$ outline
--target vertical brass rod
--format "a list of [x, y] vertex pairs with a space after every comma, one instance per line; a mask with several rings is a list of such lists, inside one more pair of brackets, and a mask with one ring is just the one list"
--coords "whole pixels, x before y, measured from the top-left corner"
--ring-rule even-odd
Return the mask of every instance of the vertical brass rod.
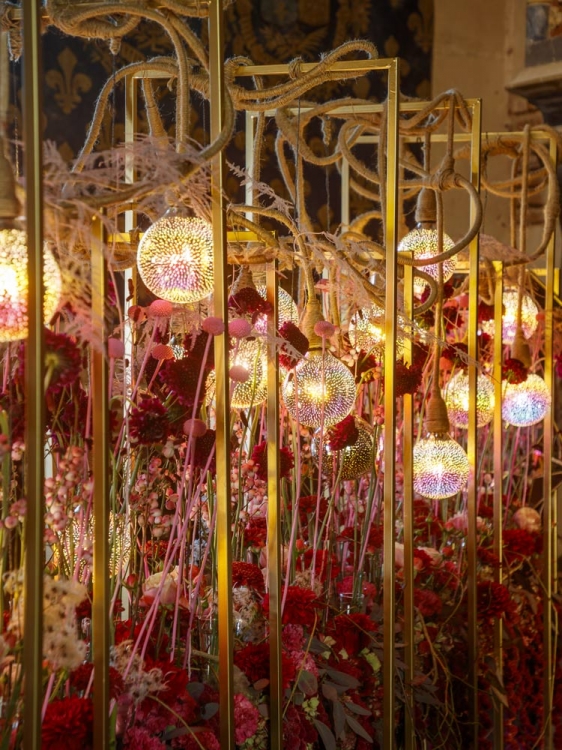
[[[252, 113], [247, 110], [245, 120], [245, 165], [247, 174], [253, 177], [255, 173], [254, 158], [255, 119]], [[245, 187], [245, 195], [246, 205], [252, 206], [254, 202], [254, 196], [256, 189], [252, 179], [249, 179]], [[253, 213], [248, 211], [245, 215], [249, 220], [253, 220]]]
[[279, 459], [280, 437], [279, 402], [279, 375], [278, 354], [275, 342], [278, 325], [278, 293], [277, 265], [274, 261], [266, 266], [267, 298], [274, 312], [268, 316], [267, 444], [268, 490], [268, 575], [269, 609], [270, 671], [270, 750], [283, 750], [283, 728], [282, 724], [283, 708], [281, 624], [281, 505]]
[[92, 399], [95, 406], [93, 410], [93, 469], [94, 491], [93, 499], [94, 533], [92, 629], [94, 676], [94, 750], [105, 750], [109, 745], [110, 736], [109, 707], [110, 594], [109, 513], [108, 376], [105, 352], [105, 302], [107, 294], [107, 270], [104, 252], [102, 222], [97, 217], [94, 221], [91, 254], [92, 288], [92, 320], [96, 341], [92, 351]]
[[385, 238], [386, 260], [385, 323], [385, 360], [384, 365], [385, 387], [384, 401], [385, 423], [384, 446], [384, 575], [383, 608], [384, 612], [383, 715], [383, 744], [386, 750], [392, 750], [395, 745], [394, 733], [395, 713], [395, 682], [394, 678], [395, 656], [395, 485], [396, 415], [394, 373], [396, 354], [397, 320], [397, 242], [396, 231], [398, 175], [398, 109], [399, 83], [398, 60], [394, 59], [389, 63], [388, 74], [386, 168], [386, 217]]
[[[414, 432], [414, 396], [406, 393], [403, 397], [403, 488], [404, 577], [405, 584], [404, 593], [405, 687], [406, 706], [405, 721], [405, 750], [415, 750], [415, 731], [413, 687], [415, 655], [414, 632], [414, 621], [415, 617], [413, 591], [414, 587], [413, 549], [414, 529], [413, 506], [413, 454]], [[413, 267], [404, 265], [404, 311], [407, 320], [413, 322], [414, 297], [413, 292]], [[413, 344], [410, 338], [404, 338], [404, 360], [407, 365], [411, 365]]]
[[[468, 342], [469, 366], [468, 370], [469, 392], [467, 451], [470, 469], [467, 497], [468, 523], [467, 544], [468, 626], [468, 682], [470, 693], [470, 709], [469, 720], [471, 727], [473, 750], [478, 749], [478, 635], [477, 612], [477, 500], [478, 492], [477, 469], [478, 465], [477, 436], [477, 355], [479, 254], [478, 234], [469, 245], [469, 291]], [[481, 103], [477, 99], [472, 105], [472, 121], [470, 163], [470, 179], [476, 190], [480, 190]], [[470, 221], [474, 221], [474, 207], [471, 202]]]
[[[544, 379], [552, 400], [552, 406], [547, 412], [544, 421], [543, 454], [544, 467], [543, 476], [543, 533], [544, 537], [543, 548], [543, 619], [543, 649], [544, 677], [543, 682], [544, 730], [544, 747], [549, 750], [553, 747], [552, 707], [554, 684], [555, 656], [553, 648], [553, 628], [552, 597], [556, 572], [557, 518], [556, 505], [553, 501], [552, 484], [552, 472], [554, 421], [553, 332], [553, 317], [555, 245], [555, 233], [553, 233], [546, 250], [545, 260], [546, 280], [545, 308], [544, 361]], [[550, 156], [555, 168], [557, 159], [556, 141], [551, 137], [550, 144]]]
[[[502, 407], [503, 391], [502, 387], [503, 323], [503, 264], [500, 260], [494, 263], [495, 276], [494, 317], [495, 324], [494, 337], [494, 365], [493, 369], [494, 391], [493, 452], [494, 497], [493, 502], [493, 550], [499, 561], [499, 565], [494, 572], [494, 582], [503, 583], [503, 515], [504, 511], [503, 502], [503, 430]], [[503, 674], [503, 620], [498, 617], [494, 629], [494, 659], [497, 672], [501, 678]], [[503, 707], [498, 700], [494, 710], [494, 746], [499, 750], [504, 750], [504, 716]]]
[[25, 538], [25, 610], [23, 665], [25, 678], [24, 693], [25, 708], [23, 746], [25, 750], [35, 750], [41, 747], [42, 660], [44, 546], [44, 446], [45, 442], [44, 375], [44, 339], [43, 316], [44, 283], [43, 272], [43, 195], [42, 172], [42, 53], [40, 21], [41, 6], [34, 0], [23, 0], [24, 86], [24, 118], [27, 241], [28, 249], [28, 320], [29, 330], [26, 345], [25, 389], [26, 409], [26, 448], [27, 458], [26, 473], [27, 507]]
[[[231, 510], [229, 431], [230, 423], [228, 367], [229, 347], [227, 328], [223, 335], [215, 337], [216, 405], [216, 455], [217, 551], [219, 663], [220, 697], [220, 738], [221, 750], [234, 749], [233, 658]], [[224, 156], [221, 152], [214, 157], [211, 167], [211, 190], [214, 249], [214, 314], [228, 323], [228, 293], [227, 288], [228, 274], [225, 209], [224, 205], [225, 163]], [[225, 94], [224, 75], [223, 13], [221, 0], [211, 0], [209, 7], [210, 130], [211, 141], [215, 140], [220, 134], [224, 120], [224, 100]]]

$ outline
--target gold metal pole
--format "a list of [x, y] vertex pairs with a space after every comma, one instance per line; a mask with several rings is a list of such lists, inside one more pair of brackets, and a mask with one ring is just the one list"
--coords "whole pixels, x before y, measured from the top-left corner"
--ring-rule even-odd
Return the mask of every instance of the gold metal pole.
[[[216, 465], [217, 539], [218, 561], [217, 569], [218, 589], [219, 676], [220, 684], [220, 737], [222, 750], [234, 749], [233, 658], [231, 509], [229, 432], [230, 424], [229, 383], [227, 375], [229, 358], [228, 330], [222, 335], [215, 337], [216, 405]], [[226, 219], [224, 206], [225, 158], [221, 151], [213, 160], [211, 168], [211, 189], [214, 248], [214, 314], [228, 322], [228, 312]], [[224, 75], [223, 13], [221, 0], [212, 0], [209, 7], [209, 55], [211, 140], [216, 139], [220, 134], [224, 120], [224, 100], [225, 94]]]
[[105, 302], [107, 294], [107, 272], [103, 241], [103, 225], [97, 217], [94, 221], [91, 254], [92, 284], [92, 319], [97, 346], [92, 348], [92, 396], [95, 407], [93, 411], [93, 469], [94, 489], [93, 502], [94, 524], [94, 546], [92, 626], [94, 677], [94, 750], [106, 750], [110, 742], [109, 699], [110, 603], [109, 504], [108, 376], [105, 352]]
[[[469, 365], [468, 369], [469, 395], [467, 452], [470, 468], [467, 497], [468, 522], [467, 541], [468, 626], [468, 682], [470, 689], [470, 707], [469, 720], [471, 727], [473, 750], [478, 749], [478, 635], [477, 612], [477, 497], [478, 493], [477, 470], [478, 459], [477, 450], [477, 368], [476, 363], [477, 355], [479, 254], [478, 234], [469, 245], [469, 290], [468, 343]], [[480, 189], [481, 104], [477, 99], [472, 106], [472, 121], [470, 163], [470, 179], [475, 188]], [[474, 207], [471, 202], [470, 221], [474, 221]]]
[[24, 86], [24, 119], [27, 241], [28, 247], [28, 313], [29, 331], [26, 346], [25, 388], [26, 408], [26, 464], [27, 512], [25, 530], [25, 609], [23, 665], [25, 678], [24, 693], [25, 716], [24, 721], [23, 746], [25, 750], [35, 750], [41, 747], [43, 605], [43, 578], [45, 565], [44, 540], [44, 454], [45, 439], [44, 372], [44, 335], [43, 312], [44, 285], [43, 270], [43, 196], [42, 173], [42, 57], [40, 7], [36, 0], [23, 0]]
[[[544, 466], [543, 477], [543, 496], [544, 500], [543, 517], [543, 549], [543, 619], [543, 652], [544, 664], [543, 695], [544, 717], [544, 747], [549, 750], [553, 747], [552, 701], [554, 688], [555, 660], [553, 645], [553, 630], [552, 595], [555, 588], [557, 540], [557, 510], [552, 491], [552, 470], [554, 427], [554, 384], [553, 361], [553, 314], [555, 246], [555, 233], [553, 233], [546, 250], [545, 262], [546, 272], [544, 361], [544, 378], [552, 399], [552, 406], [547, 412], [544, 422], [543, 455]], [[555, 167], [557, 160], [557, 145], [555, 139], [550, 137], [550, 156]]]
[[[503, 516], [504, 512], [503, 501], [503, 435], [502, 402], [503, 394], [502, 381], [503, 329], [503, 264], [500, 260], [494, 263], [495, 275], [494, 318], [495, 323], [494, 338], [494, 365], [493, 369], [494, 387], [493, 455], [494, 492], [493, 507], [493, 550], [499, 561], [499, 565], [494, 572], [494, 582], [503, 584], [503, 569], [502, 565], [503, 547]], [[503, 619], [497, 618], [494, 629], [494, 656], [497, 672], [501, 678], [503, 674]], [[503, 750], [504, 744], [504, 716], [503, 707], [498, 700], [494, 710], [494, 744], [497, 750]]]
[[[404, 394], [403, 399], [403, 515], [404, 551], [404, 631], [405, 651], [404, 655], [405, 667], [405, 750], [415, 750], [415, 729], [413, 687], [415, 655], [414, 632], [415, 611], [413, 594], [414, 584], [413, 549], [414, 530], [413, 507], [413, 455], [414, 433], [414, 398], [412, 394]], [[413, 322], [414, 297], [413, 292], [413, 267], [404, 266], [404, 310], [407, 320]], [[407, 365], [411, 365], [413, 344], [410, 338], [406, 337], [404, 341], [404, 360]]]
[[395, 657], [395, 509], [396, 415], [394, 374], [396, 355], [397, 320], [397, 239], [398, 133], [399, 79], [398, 59], [390, 61], [388, 72], [386, 180], [386, 215], [385, 238], [386, 260], [385, 325], [385, 361], [384, 365], [385, 385], [384, 403], [385, 419], [384, 450], [384, 581], [383, 608], [384, 612], [383, 715], [383, 743], [386, 750], [394, 749], [395, 697], [395, 681], [394, 677]]
[[268, 574], [269, 608], [270, 674], [270, 750], [283, 750], [283, 728], [282, 724], [283, 710], [281, 621], [281, 506], [279, 460], [280, 434], [279, 407], [279, 375], [278, 354], [275, 342], [278, 325], [278, 292], [277, 263], [269, 263], [267, 269], [267, 298], [273, 309], [273, 313], [268, 318], [268, 387], [267, 408], [268, 523]]

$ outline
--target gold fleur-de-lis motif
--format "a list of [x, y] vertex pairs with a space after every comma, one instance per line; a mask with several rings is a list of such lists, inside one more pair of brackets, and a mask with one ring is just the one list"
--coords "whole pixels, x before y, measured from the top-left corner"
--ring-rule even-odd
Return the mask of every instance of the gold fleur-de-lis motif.
[[418, 5], [419, 13], [412, 13], [408, 19], [408, 27], [414, 34], [414, 39], [417, 45], [421, 48], [424, 53], [428, 53], [431, 49], [433, 32], [433, 0], [419, 0]]
[[62, 70], [52, 69], [47, 72], [45, 78], [48, 86], [56, 91], [54, 98], [56, 102], [64, 114], [70, 114], [75, 107], [82, 101], [80, 94], [88, 92], [92, 86], [92, 81], [90, 77], [82, 73], [73, 73], [78, 61], [76, 57], [70, 48], [66, 47], [56, 58]]

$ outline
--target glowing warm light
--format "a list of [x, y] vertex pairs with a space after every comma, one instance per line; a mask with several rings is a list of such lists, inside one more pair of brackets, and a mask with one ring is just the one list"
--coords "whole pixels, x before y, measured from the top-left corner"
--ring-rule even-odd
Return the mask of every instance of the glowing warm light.
[[[28, 262], [26, 233], [18, 229], [0, 229], [0, 342], [16, 341], [27, 337], [28, 329], [27, 305], [28, 301], [28, 277], [27, 270]], [[49, 322], [57, 308], [61, 294], [62, 284], [60, 271], [53, 255], [47, 244], [44, 245], [44, 282], [45, 288], [43, 314], [45, 322]]]
[[413, 487], [418, 494], [431, 499], [445, 499], [453, 496], [465, 488], [469, 475], [469, 464], [467, 455], [463, 448], [447, 434], [442, 435], [430, 434], [415, 445], [413, 453]]
[[[468, 429], [469, 394], [469, 379], [466, 373], [459, 371], [448, 382], [443, 393], [450, 422], [456, 427]], [[477, 426], [481, 427], [489, 423], [493, 418], [495, 398], [494, 386], [490, 379], [483, 374], [479, 374], [477, 381], [477, 397], [476, 402]]]
[[[299, 316], [297, 306], [290, 294], [280, 287], [278, 287], [278, 326], [280, 327], [286, 322], [291, 322], [298, 325]], [[266, 335], [267, 331], [267, 315], [259, 315], [254, 326], [257, 331], [262, 335]], [[267, 289], [265, 285], [259, 285], [255, 288], [263, 299], [267, 299]]]
[[[415, 229], [411, 230], [401, 241], [398, 246], [398, 252], [411, 252], [415, 260], [431, 258], [439, 254], [438, 233], [436, 228], [429, 228], [418, 225]], [[454, 256], [442, 262], [443, 270], [443, 281], [450, 279], [454, 272], [457, 264], [456, 257]], [[437, 281], [439, 276], [439, 264], [420, 266], [420, 270], [428, 274]], [[426, 285], [422, 278], [414, 277], [414, 293], [419, 297], [423, 292]], [[442, 252], [449, 251], [454, 245], [454, 241], [444, 232]]]
[[[236, 382], [231, 392], [231, 406], [240, 410], [261, 404], [267, 398], [267, 369], [266, 346], [261, 339], [245, 339], [240, 341], [237, 350], [232, 351], [229, 358], [229, 369], [235, 366], [244, 368], [248, 373], [248, 379], [244, 382]], [[207, 394], [207, 403], [213, 400], [215, 393], [215, 370], [209, 373], [206, 384]]]
[[551, 394], [544, 380], [536, 374], [530, 374], [525, 381], [517, 384], [507, 384], [504, 393], [502, 404], [502, 417], [507, 423], [519, 427], [526, 427], [536, 424], [544, 419], [551, 405]]
[[[385, 314], [383, 309], [379, 306], [372, 303], [369, 307], [361, 309], [354, 313], [349, 324], [349, 336], [351, 344], [359, 350], [367, 352], [373, 352], [377, 355], [382, 357], [384, 353], [385, 339]], [[404, 342], [402, 337], [398, 336], [396, 343], [396, 357], [400, 359], [403, 355], [403, 346]]]
[[287, 377], [283, 386], [283, 397], [288, 410], [292, 417], [304, 426], [327, 428], [340, 421], [349, 414], [355, 402], [356, 388], [354, 378], [351, 372], [344, 364], [328, 352], [323, 355], [321, 351], [312, 351], [305, 357]]
[[337, 467], [338, 475], [340, 479], [346, 481], [355, 479], [373, 468], [374, 461], [373, 452], [373, 438], [371, 429], [367, 423], [359, 418], [355, 418], [355, 423], [359, 434], [357, 440], [354, 445], [346, 447], [339, 451], [331, 451], [328, 443], [324, 441], [324, 452], [326, 457], [330, 458], [335, 455], [339, 459]]
[[[502, 342], [507, 345], [512, 345], [514, 340], [517, 328], [518, 291], [515, 289], [504, 290], [503, 299], [504, 312], [502, 318]], [[528, 339], [533, 335], [537, 328], [538, 324], [537, 315], [539, 311], [538, 307], [534, 301], [530, 296], [525, 294], [522, 299], [521, 322], [522, 331], [525, 338]], [[495, 334], [495, 322], [492, 320], [481, 322], [482, 331], [492, 336]]]
[[200, 218], [181, 216], [170, 211], [149, 228], [140, 241], [138, 249], [137, 262], [140, 275], [147, 288], [158, 297], [172, 302], [186, 304], [198, 302], [209, 295], [213, 288], [213, 248], [212, 227], [208, 222]]

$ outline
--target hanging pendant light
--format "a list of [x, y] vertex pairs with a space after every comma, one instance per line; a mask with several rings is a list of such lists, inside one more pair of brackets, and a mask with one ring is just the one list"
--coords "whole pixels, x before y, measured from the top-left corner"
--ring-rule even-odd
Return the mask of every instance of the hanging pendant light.
[[527, 427], [538, 423], [543, 420], [551, 406], [551, 394], [544, 380], [538, 374], [529, 374], [526, 380], [516, 384], [507, 384], [502, 401], [502, 418], [511, 425], [519, 427]]
[[211, 223], [198, 217], [188, 216], [177, 209], [170, 209], [145, 232], [139, 244], [137, 256], [137, 263], [140, 276], [147, 288], [158, 297], [174, 303], [193, 304], [207, 297], [213, 290], [213, 240]]
[[[439, 238], [436, 223], [436, 206], [435, 191], [424, 187], [419, 193], [415, 215], [417, 226], [405, 235], [398, 245], [398, 252], [411, 252], [414, 260], [424, 260], [439, 255]], [[457, 265], [456, 257], [454, 256], [442, 262], [442, 278], [444, 282], [451, 278]], [[439, 263], [422, 266], [421, 269], [437, 281], [439, 273]], [[414, 277], [414, 293], [421, 297], [426, 285], [422, 278]], [[454, 246], [454, 242], [447, 234], [443, 232], [442, 252], [446, 252]]]
[[[502, 317], [502, 340], [504, 344], [511, 346], [514, 342], [518, 326], [517, 314], [518, 310], [518, 300], [519, 294], [518, 290], [513, 288], [505, 290], [502, 298], [504, 310]], [[522, 333], [525, 339], [530, 339], [536, 330], [538, 325], [538, 321], [537, 316], [539, 311], [538, 307], [532, 298], [528, 294], [523, 294], [521, 308], [521, 318], [520, 325]], [[495, 322], [491, 320], [481, 322], [481, 330], [491, 336], [495, 334]]]
[[[25, 339], [28, 334], [28, 264], [27, 233], [18, 226], [19, 203], [15, 194], [15, 183], [11, 167], [4, 153], [3, 141], [0, 137], [0, 343]], [[43, 249], [44, 305], [43, 309], [44, 321], [48, 323], [57, 309], [62, 289], [62, 281], [60, 271], [53, 254], [46, 242]]]
[[[248, 338], [240, 341], [237, 348], [231, 352], [229, 359], [229, 372], [234, 383], [230, 403], [233, 408], [240, 409], [246, 409], [261, 404], [267, 397], [267, 370], [266, 347], [262, 339]], [[206, 402], [210, 403], [215, 395], [215, 371], [211, 370], [207, 378], [206, 385]]]
[[[282, 325], [287, 322], [298, 324], [299, 315], [297, 306], [290, 294], [282, 288], [278, 287], [277, 301], [278, 303], [278, 326], [280, 329]], [[262, 335], [266, 335], [267, 331], [267, 315], [259, 315], [254, 325], [255, 329]], [[259, 285], [255, 288], [263, 299], [267, 299], [267, 289], [265, 285]]]
[[[345, 481], [354, 480], [371, 469], [374, 463], [373, 450], [373, 436], [371, 427], [362, 419], [355, 417], [354, 422], [358, 435], [355, 442], [338, 450], [332, 449], [328, 438], [324, 435], [323, 446], [324, 461], [329, 460], [328, 467], [332, 465], [332, 458], [337, 457], [337, 475], [340, 480]], [[311, 450], [314, 456], [318, 454], [319, 434], [311, 444]]]
[[[383, 308], [374, 303], [367, 307], [357, 310], [350, 320], [348, 333], [351, 344], [358, 349], [368, 353], [372, 352], [377, 356], [381, 357], [384, 355], [385, 337], [385, 314]], [[403, 336], [398, 336], [396, 343], [396, 356], [398, 360], [403, 356], [404, 344]]]
[[[468, 430], [469, 390], [469, 375], [461, 370], [452, 377], [444, 388], [444, 397], [450, 422], [456, 427]], [[477, 397], [476, 401], [477, 417], [477, 426], [482, 427], [489, 423], [493, 418], [495, 398], [494, 386], [490, 379], [484, 374], [479, 374], [477, 380]]]
[[310, 343], [310, 351], [288, 375], [283, 385], [282, 393], [285, 404], [291, 416], [303, 426], [328, 428], [340, 421], [350, 413], [355, 402], [356, 388], [354, 377], [349, 368], [329, 352], [323, 350], [321, 338], [314, 332], [315, 324], [322, 320], [318, 299], [309, 300], [303, 323], [303, 329]]

